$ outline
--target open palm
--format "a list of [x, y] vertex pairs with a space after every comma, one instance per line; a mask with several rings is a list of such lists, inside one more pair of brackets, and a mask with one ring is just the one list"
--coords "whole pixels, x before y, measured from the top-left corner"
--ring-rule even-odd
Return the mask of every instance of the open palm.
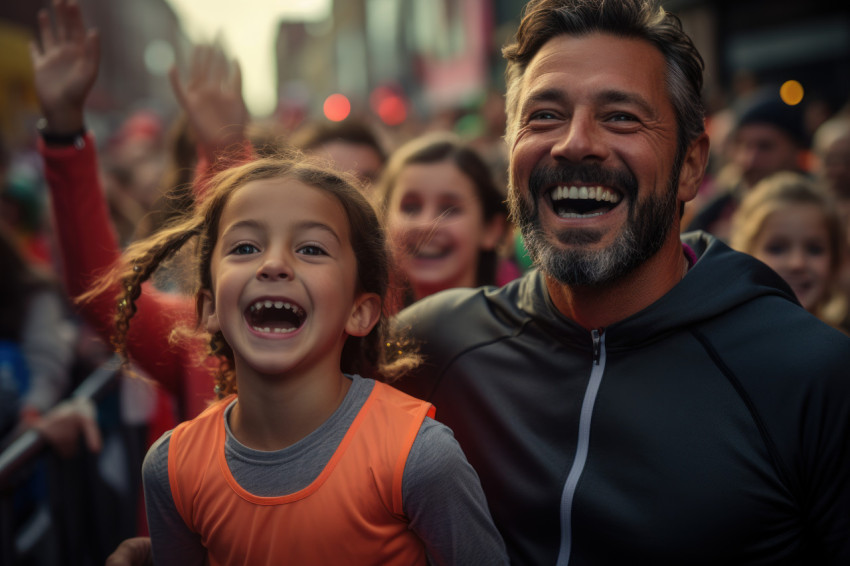
[[54, 26], [47, 11], [39, 11], [40, 46], [34, 42], [29, 46], [34, 70], [36, 91], [50, 130], [56, 132], [68, 132], [82, 127], [82, 112], [85, 100], [97, 76], [99, 61], [99, 39], [96, 31], [85, 29], [78, 3], [61, 0], [54, 3]]

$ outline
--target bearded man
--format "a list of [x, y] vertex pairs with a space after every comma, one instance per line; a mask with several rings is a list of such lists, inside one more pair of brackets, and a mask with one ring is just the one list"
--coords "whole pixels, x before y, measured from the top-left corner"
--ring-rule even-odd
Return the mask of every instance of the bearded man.
[[415, 304], [398, 317], [399, 326], [414, 333], [426, 361], [418, 374], [397, 386], [435, 404], [438, 419], [450, 426], [481, 479], [495, 521], [504, 538], [513, 564], [605, 565], [614, 564], [850, 564], [850, 340], [803, 311], [783, 281], [766, 266], [701, 232], [679, 238], [683, 204], [695, 197], [706, 165], [709, 144], [703, 125], [701, 57], [676, 18], [649, 0], [535, 0], [528, 4], [514, 43], [506, 47], [511, 211], [538, 269], [505, 287], [446, 291]]

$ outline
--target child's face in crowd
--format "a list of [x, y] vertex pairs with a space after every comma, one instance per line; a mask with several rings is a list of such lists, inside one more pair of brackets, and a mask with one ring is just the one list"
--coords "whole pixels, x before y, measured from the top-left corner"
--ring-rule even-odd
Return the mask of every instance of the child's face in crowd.
[[822, 212], [815, 205], [805, 204], [784, 207], [767, 216], [755, 242], [753, 255], [771, 267], [789, 283], [804, 308], [811, 312], [826, 295], [833, 275], [830, 268], [831, 252], [828, 232]]
[[241, 382], [247, 375], [306, 375], [312, 372], [339, 372], [340, 354], [347, 334], [365, 335], [374, 323], [369, 311], [363, 320], [364, 311], [374, 307], [377, 295], [356, 292], [357, 263], [349, 238], [349, 220], [341, 204], [332, 194], [290, 178], [277, 178], [249, 182], [234, 192], [224, 209], [219, 224], [219, 235], [212, 255], [211, 268], [213, 292], [206, 300], [207, 328], [212, 334], [220, 330], [234, 353], [237, 374]]
[[352, 173], [363, 185], [367, 192], [380, 174], [383, 164], [381, 156], [370, 146], [366, 144], [360, 144], [339, 140], [323, 144], [317, 152], [331, 160], [335, 168], [340, 171]]
[[499, 235], [498, 230], [485, 224], [482, 206], [473, 181], [451, 162], [444, 162], [406, 165], [400, 172], [388, 203], [387, 222], [388, 235], [393, 246], [396, 260], [418, 299], [447, 288], [475, 286], [479, 251], [494, 249]]

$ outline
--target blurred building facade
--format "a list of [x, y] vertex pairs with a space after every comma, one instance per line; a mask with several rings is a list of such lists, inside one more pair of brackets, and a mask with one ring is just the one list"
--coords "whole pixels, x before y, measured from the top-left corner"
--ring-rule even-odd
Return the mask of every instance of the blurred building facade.
[[[504, 63], [499, 50], [516, 29], [524, 0], [334, 0], [330, 18], [320, 22], [281, 22], [277, 42], [277, 87], [280, 119], [294, 123], [305, 116], [321, 116], [324, 98], [337, 91], [348, 96], [356, 113], [374, 113], [383, 107], [389, 119], [399, 118], [398, 108], [426, 119], [444, 110], [475, 105], [490, 89], [503, 90]], [[810, 98], [820, 98], [835, 110], [850, 97], [850, 8], [847, 3], [830, 0], [665, 0], [665, 6], [679, 15], [706, 60], [706, 95], [712, 107], [729, 99], [743, 78], [770, 84], [792, 78], [802, 82]], [[109, 120], [140, 107], [153, 108], [168, 117], [174, 114], [175, 104], [165, 74], [172, 61], [180, 61], [189, 51], [189, 42], [176, 15], [165, 0], [80, 0], [87, 19], [102, 32], [101, 74], [91, 101], [92, 110]], [[36, 11], [49, 0], [8, 0], [0, 5], [0, 126], [6, 132], [32, 126], [19, 107], [34, 104], [26, 43], [35, 33]]]
[[[281, 101], [291, 92], [309, 92], [314, 116], [320, 114], [320, 102], [332, 92], [344, 92], [356, 106], [366, 107], [375, 90], [387, 85], [399, 91], [419, 112], [434, 112], [448, 106], [462, 106], [480, 99], [488, 88], [504, 89], [501, 46], [513, 36], [525, 1], [521, 0], [339, 0], [334, 3], [332, 21], [322, 25], [283, 24], [280, 37], [299, 37], [298, 44], [279, 52]], [[679, 16], [706, 61], [706, 93], [710, 108], [728, 102], [745, 83], [778, 84], [792, 78], [804, 84], [810, 101], [823, 102], [835, 111], [850, 98], [850, 3], [830, 0], [665, 0], [665, 7]], [[300, 26], [305, 33], [293, 34], [293, 26]]]

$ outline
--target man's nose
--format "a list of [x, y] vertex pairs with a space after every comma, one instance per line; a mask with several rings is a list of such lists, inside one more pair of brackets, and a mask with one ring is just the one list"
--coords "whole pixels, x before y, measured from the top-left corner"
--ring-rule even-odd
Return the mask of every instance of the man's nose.
[[589, 113], [575, 112], [573, 116], [568, 120], [563, 129], [563, 134], [551, 148], [551, 155], [557, 159], [563, 159], [573, 162], [578, 162], [586, 160], [595, 160], [602, 161], [607, 157], [609, 149], [605, 143], [603, 133], [596, 119]]

